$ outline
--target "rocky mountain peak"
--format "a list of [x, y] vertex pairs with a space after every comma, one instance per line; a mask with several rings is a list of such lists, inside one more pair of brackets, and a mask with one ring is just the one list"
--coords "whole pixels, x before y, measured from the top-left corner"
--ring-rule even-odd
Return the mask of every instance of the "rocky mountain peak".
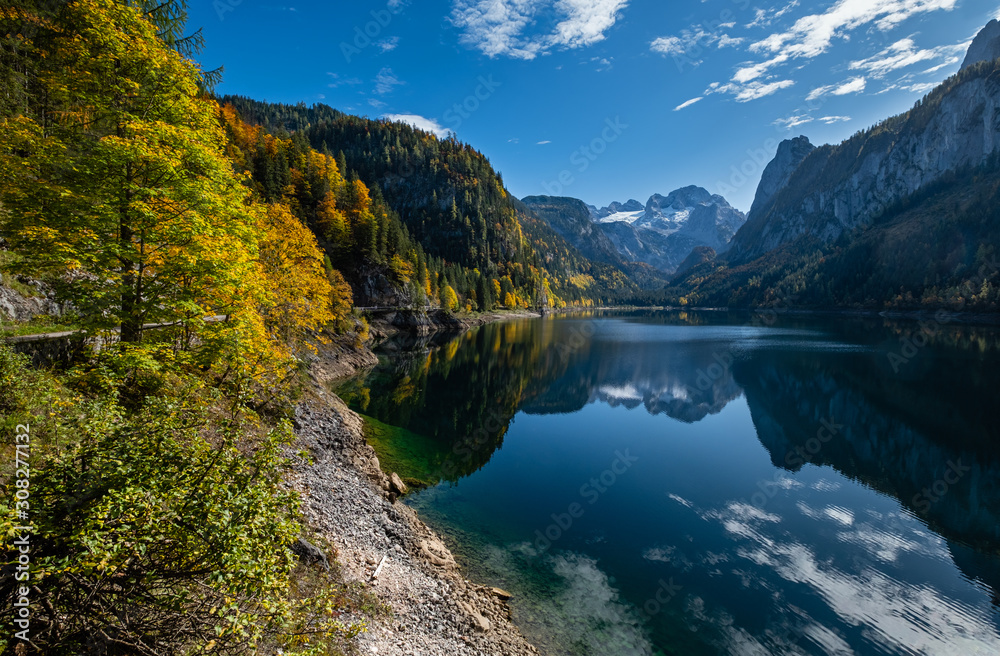
[[719, 204], [723, 203], [728, 204], [722, 197], [714, 197], [704, 188], [692, 185], [675, 190], [665, 197], [659, 194], [655, 194], [650, 198], [645, 207], [647, 215], [658, 213], [668, 210], [681, 210], [705, 204], [715, 203]]
[[787, 185], [792, 175], [802, 162], [815, 148], [808, 138], [804, 136], [800, 136], [793, 139], [785, 140], [779, 144], [775, 157], [764, 170], [755, 198], [748, 216], [752, 217], [763, 211], [775, 194]]
[[1000, 57], [1000, 21], [994, 19], [989, 22], [978, 34], [973, 41], [967, 53], [962, 69], [984, 61], [992, 61]]

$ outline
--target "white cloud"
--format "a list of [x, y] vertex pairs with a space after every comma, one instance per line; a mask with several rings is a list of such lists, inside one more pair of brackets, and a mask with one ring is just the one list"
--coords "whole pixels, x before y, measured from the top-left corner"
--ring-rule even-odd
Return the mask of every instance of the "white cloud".
[[400, 122], [405, 123], [417, 128], [434, 134], [442, 139], [448, 137], [448, 131], [435, 120], [414, 114], [386, 114], [381, 117], [394, 122]]
[[814, 118], [806, 114], [796, 114], [785, 118], [775, 120], [773, 124], [784, 129], [790, 130], [796, 127], [818, 121], [827, 125], [831, 125], [837, 123], [850, 121], [852, 117], [844, 116], [827, 116], [818, 118]]
[[672, 37], [661, 37], [654, 40], [650, 45], [650, 49], [654, 52], [666, 55], [679, 55], [683, 54], [687, 51], [688, 47], [685, 41], [678, 37], [670, 36]]
[[590, 61], [597, 64], [596, 71], [599, 72], [610, 70], [613, 68], [613, 64], [612, 59], [605, 57], [593, 57]]
[[771, 68], [787, 61], [790, 57], [786, 54], [781, 54], [769, 60], [755, 64], [743, 67], [737, 70], [732, 79], [735, 83], [746, 83], [756, 79], [762, 76]]
[[395, 87], [405, 84], [396, 77], [391, 68], [385, 67], [380, 70], [375, 79], [375, 94], [384, 95], [391, 93]]
[[[619, 12], [628, 6], [628, 0], [454, 0], [451, 18], [452, 24], [463, 30], [462, 43], [479, 50], [490, 58], [502, 56], [518, 59], [531, 60], [556, 48], [579, 48], [592, 45], [605, 39], [607, 33], [619, 18]], [[556, 22], [547, 33], [528, 34], [529, 29], [545, 19], [551, 19], [552, 14], [556, 16]]]
[[604, 40], [606, 32], [615, 24], [619, 12], [627, 6], [629, 0], [558, 0], [555, 5], [555, 9], [566, 16], [565, 20], [557, 24], [553, 35], [555, 44], [569, 48], [585, 47]]
[[746, 84], [738, 84], [732, 83], [721, 85], [715, 84], [711, 85], [705, 93], [728, 93], [733, 95], [738, 102], [747, 102], [771, 95], [782, 89], [790, 87], [796, 83], [792, 80], [781, 80], [768, 83], [754, 81]]
[[826, 95], [831, 94], [837, 96], [847, 95], [853, 93], [858, 93], [865, 90], [867, 83], [866, 78], [862, 76], [854, 78], [837, 85], [829, 85], [817, 88], [813, 90], [807, 95], [806, 100], [811, 101]]
[[734, 47], [739, 45], [743, 43], [745, 39], [741, 37], [731, 37], [727, 34], [724, 34], [719, 37], [717, 44], [720, 48], [732, 46]]
[[700, 96], [699, 97], [693, 98], [675, 107], [673, 111], [679, 111], [686, 108], [691, 106], [700, 101], [705, 97]]
[[839, 0], [824, 13], [801, 17], [789, 30], [772, 34], [766, 38], [751, 45], [751, 50], [757, 52], [782, 52], [791, 58], [814, 57], [827, 52], [834, 38], [848, 38], [848, 32], [871, 23], [884, 32], [914, 15], [940, 10], [950, 10], [954, 8], [957, 0]]
[[746, 28], [763, 27], [770, 26], [774, 21], [787, 13], [796, 7], [800, 4], [798, 0], [793, 0], [789, 4], [780, 9], [755, 9], [755, 20], [747, 25]]
[[397, 35], [389, 38], [378, 41], [375, 45], [380, 48], [383, 53], [392, 51], [398, 46], [400, 39]]
[[936, 61], [944, 59], [945, 61], [923, 72], [932, 73], [958, 61], [957, 55], [966, 51], [970, 44], [969, 42], [926, 49], [917, 49], [912, 38], [906, 38], [895, 42], [887, 48], [869, 58], [850, 62], [851, 70], [864, 70], [874, 77], [881, 78], [893, 71], [905, 68], [921, 62]]
[[540, 141], [535, 145], [546, 145], [551, 143], [551, 141], [549, 140], [542, 140], [544, 141]]
[[[745, 40], [741, 37], [733, 37], [728, 34], [714, 31], [706, 31], [702, 26], [696, 26], [683, 31], [680, 36], [672, 36], [660, 37], [650, 42], [650, 50], [655, 53], [677, 57], [683, 55], [693, 58], [699, 56], [705, 48], [713, 46], [720, 48], [740, 45]], [[730, 24], [725, 24], [718, 27], [723, 28]]]
[[806, 115], [797, 115], [799, 114], [784, 118], [775, 120], [773, 124], [785, 129], [790, 129], [813, 122], [815, 119]]
[[[827, 52], [831, 47], [835, 39], [850, 39], [850, 32], [866, 26], [885, 32], [914, 15], [942, 10], [950, 11], [956, 6], [957, 0], [838, 0], [822, 13], [815, 13], [800, 18], [784, 31], [779, 31], [751, 44], [748, 51], [765, 56], [762, 61], [751, 61], [740, 65], [724, 89], [736, 95], [738, 99], [754, 99], [776, 91], [781, 82], [774, 82], [774, 69], [798, 59], [811, 59]], [[903, 40], [871, 59], [853, 62], [850, 69], [865, 71], [878, 78], [886, 72], [883, 68], [900, 64], [909, 57], [932, 58], [931, 51], [917, 53], [909, 40]], [[858, 76], [842, 84], [822, 86], [811, 91], [807, 100], [812, 100], [828, 94], [843, 95], [864, 91], [867, 83], [866, 76]], [[746, 27], [767, 26], [799, 4], [795, 0], [779, 10], [757, 10], [756, 19]]]

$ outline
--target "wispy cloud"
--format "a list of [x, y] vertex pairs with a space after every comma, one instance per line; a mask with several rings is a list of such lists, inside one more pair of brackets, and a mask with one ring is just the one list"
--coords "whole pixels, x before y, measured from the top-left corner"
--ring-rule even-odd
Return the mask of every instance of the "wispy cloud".
[[698, 97], [693, 98], [675, 107], [673, 111], [679, 111], [691, 106], [704, 99], [703, 95]]
[[729, 83], [722, 85], [715, 83], [706, 90], [705, 94], [716, 93], [727, 93], [733, 95], [737, 102], [747, 102], [772, 95], [780, 90], [793, 86], [796, 82], [792, 80], [781, 80], [769, 83], [754, 81], [744, 84]]
[[815, 89], [810, 92], [805, 100], [812, 101], [828, 94], [837, 96], [841, 96], [864, 91], [867, 84], [866, 78], [862, 76], [851, 79], [839, 84], [823, 86]]
[[[737, 46], [743, 43], [745, 39], [741, 37], [733, 37], [726, 33], [718, 30], [707, 30], [701, 26], [694, 26], [689, 29], [683, 30], [679, 36], [665, 36], [654, 39], [650, 44], [650, 51], [667, 56], [684, 57], [693, 60], [700, 56], [705, 49], [713, 46], [720, 48]], [[731, 22], [718, 26], [719, 28], [732, 27]]]
[[[450, 22], [463, 31], [461, 42], [478, 50], [489, 57], [508, 57], [518, 59], [531, 60], [556, 48], [574, 49], [589, 46], [604, 40], [606, 33], [618, 20], [619, 14], [628, 4], [628, 0], [454, 0]], [[553, 24], [544, 32], [532, 34], [530, 28], [545, 20]]]
[[375, 44], [383, 53], [388, 52], [395, 50], [398, 46], [400, 39], [398, 36], [394, 36], [379, 41]]
[[805, 16], [796, 21], [792, 27], [785, 31], [772, 34], [766, 38], [753, 44], [750, 49], [755, 52], [781, 52], [792, 58], [811, 58], [827, 52], [835, 38], [847, 38], [849, 32], [865, 25], [872, 24], [878, 29], [884, 31], [889, 30], [914, 15], [941, 10], [950, 10], [954, 8], [957, 0], [840, 0], [824, 13]]
[[596, 63], [596, 72], [602, 72], [610, 70], [613, 68], [613, 62], [611, 58], [603, 57], [594, 57], [589, 60], [593, 63]]
[[380, 70], [375, 79], [375, 93], [379, 95], [386, 95], [392, 92], [395, 87], [406, 83], [400, 81], [389, 67], [385, 67]]
[[544, 141], [540, 141], [535, 145], [546, 145], [551, 143], [551, 141], [549, 140], [542, 140]]
[[755, 20], [745, 26], [748, 28], [763, 27], [768, 27], [777, 19], [783, 16], [800, 4], [798, 0], [794, 0], [780, 9], [776, 8], [767, 9], [755, 8]]
[[448, 131], [435, 120], [414, 114], [386, 114], [381, 117], [392, 121], [405, 123], [417, 128], [433, 134], [442, 139], [448, 137]]
[[[750, 44], [749, 51], [763, 57], [760, 61], [748, 61], [737, 67], [729, 84], [720, 86], [720, 90], [732, 93], [739, 99], [755, 99], [789, 86], [788, 81], [775, 82], [776, 70], [800, 59], [811, 59], [828, 52], [836, 39], [848, 40], [852, 32], [866, 26], [881, 31], [892, 29], [912, 16], [941, 10], [948, 11], [955, 7], [957, 0], [838, 0], [823, 13], [814, 13], [797, 19], [791, 26]], [[852, 62], [851, 70], [867, 71], [874, 77], [879, 77], [896, 65], [909, 65], [918, 60], [932, 60], [942, 54], [934, 51], [917, 51], [910, 40], [903, 40], [873, 58]], [[867, 76], [857, 76], [844, 83], [828, 85], [813, 89], [807, 99], [812, 100], [828, 94], [843, 95], [864, 91], [867, 83]], [[778, 10], [758, 10], [755, 20], [746, 27], [767, 26], [799, 4], [794, 1]]]
[[850, 62], [851, 70], [863, 70], [874, 77], [881, 78], [894, 71], [909, 67], [922, 62], [933, 62], [942, 61], [937, 65], [923, 72], [932, 73], [946, 66], [960, 61], [959, 55], [968, 49], [970, 42], [931, 48], [918, 49], [912, 38], [906, 38], [895, 42], [887, 48], [869, 58]]
[[330, 88], [335, 88], [346, 85], [353, 86], [361, 84], [362, 80], [358, 78], [345, 78], [338, 74], [331, 72], [327, 72], [327, 74], [331, 79], [327, 86]]
[[810, 116], [802, 114], [796, 114], [788, 117], [775, 120], [772, 124], [784, 129], [790, 129], [813, 122], [815, 119]]
[[850, 116], [827, 116], [815, 118], [807, 114], [794, 114], [791, 116], [775, 120], [773, 124], [781, 128], [788, 130], [817, 121], [825, 124], [830, 125], [842, 122], [848, 122], [852, 120]]

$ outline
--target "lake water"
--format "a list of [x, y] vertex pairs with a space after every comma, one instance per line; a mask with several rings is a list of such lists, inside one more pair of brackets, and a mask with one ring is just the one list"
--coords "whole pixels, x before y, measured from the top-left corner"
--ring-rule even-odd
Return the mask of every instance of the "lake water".
[[582, 655], [909, 654], [1000, 655], [1000, 424], [997, 420], [1000, 345], [997, 330], [935, 323], [775, 318], [721, 313], [638, 312], [557, 317], [492, 324], [440, 344], [390, 345], [379, 368], [339, 390], [354, 409], [371, 418], [369, 432], [384, 462], [407, 477], [430, 485], [405, 499], [447, 540], [471, 579], [507, 589], [516, 623], [545, 653]]

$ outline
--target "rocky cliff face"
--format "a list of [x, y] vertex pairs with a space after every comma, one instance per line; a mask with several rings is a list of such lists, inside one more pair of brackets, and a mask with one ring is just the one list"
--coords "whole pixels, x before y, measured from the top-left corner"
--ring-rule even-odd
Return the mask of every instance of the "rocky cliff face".
[[979, 62], [990, 61], [1000, 58], [1000, 22], [995, 19], [987, 24], [979, 33], [971, 45], [962, 66], [962, 70]]
[[993, 162], [1000, 149], [1000, 66], [997, 61], [979, 65], [979, 57], [990, 57], [998, 40], [989, 36], [1000, 28], [988, 26], [970, 50], [965, 69], [942, 84], [910, 112], [890, 119], [837, 146], [825, 146], [806, 153], [785, 184], [780, 184], [796, 158], [809, 148], [804, 142], [785, 144], [763, 180], [749, 220], [733, 240], [729, 258], [734, 263], [746, 262], [806, 235], [827, 243], [837, 239], [840, 235], [878, 220], [893, 206], [955, 172]]
[[672, 239], [652, 230], [639, 228], [627, 222], [599, 223], [598, 228], [611, 242], [625, 260], [647, 264], [662, 272], [668, 273], [675, 270], [683, 258], [678, 259], [676, 252], [681, 246], [677, 245], [678, 239]]
[[816, 148], [805, 135], [797, 138], [783, 141], [778, 147], [776, 155], [764, 170], [755, 198], [748, 216], [748, 220], [756, 215], [764, 213], [777, 192], [786, 187], [792, 175], [802, 162]]
[[[0, 321], [26, 322], [39, 315], [58, 315], [62, 314], [62, 309], [53, 298], [51, 292], [44, 286], [32, 280], [19, 285], [21, 291], [5, 283], [9, 280], [13, 280], [9, 274], [2, 274], [0, 278]], [[25, 290], [31, 290], [30, 294]]]

